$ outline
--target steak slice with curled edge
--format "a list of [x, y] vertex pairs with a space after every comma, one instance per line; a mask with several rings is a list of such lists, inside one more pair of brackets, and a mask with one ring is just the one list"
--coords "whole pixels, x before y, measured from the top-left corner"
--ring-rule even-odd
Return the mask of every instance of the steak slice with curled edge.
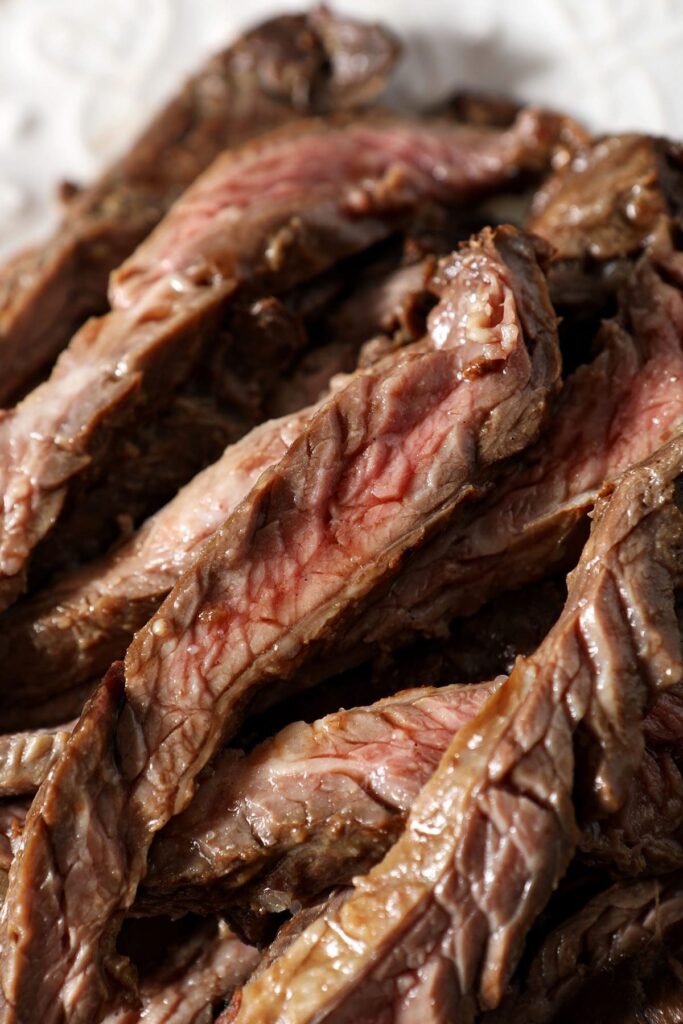
[[220, 754], [203, 780], [191, 804], [158, 835], [150, 851], [149, 867], [135, 911], [156, 913], [207, 912], [209, 907], [228, 908], [238, 905], [261, 915], [294, 908], [300, 900], [308, 902], [329, 888], [346, 883], [378, 861], [400, 834], [408, 810], [458, 729], [474, 716], [502, 679], [493, 683], [410, 690], [367, 707], [334, 713], [311, 725], [296, 722], [246, 755], [231, 749]]
[[683, 665], [674, 590], [683, 568], [683, 516], [675, 501], [683, 467], [683, 434], [649, 461], [629, 471], [598, 505], [590, 537], [571, 580], [564, 614], [533, 656], [518, 661], [507, 682], [458, 733], [412, 809], [404, 833], [377, 867], [360, 879], [340, 909], [308, 928], [281, 958], [243, 990], [236, 1023], [363, 1022], [472, 1020], [477, 1008], [497, 1007], [519, 958], [528, 931], [565, 872], [578, 844], [577, 822], [620, 807], [643, 753], [642, 718], [656, 695], [682, 679]]
[[247, 706], [279, 678], [288, 678], [314, 654], [322, 637], [343, 633], [345, 619], [392, 579], [406, 556], [458, 515], [465, 500], [492, 485], [497, 465], [535, 438], [559, 372], [555, 319], [532, 242], [510, 228], [487, 231], [441, 265], [439, 303], [429, 316], [429, 335], [357, 375], [325, 404], [276, 466], [264, 474], [130, 646], [123, 666], [115, 665], [77, 724], [64, 753], [32, 802], [19, 854], [12, 865], [2, 919], [1, 1000], [6, 1021], [92, 1021], [132, 983], [129, 966], [113, 952], [113, 936], [145, 873], [148, 849], [155, 834], [190, 802], [198, 773], [235, 732]]
[[159, 221], [169, 207], [222, 150], [302, 115], [355, 106], [371, 101], [382, 89], [397, 57], [397, 45], [388, 33], [376, 26], [343, 19], [319, 9], [304, 15], [276, 17], [254, 28], [226, 50], [211, 59], [154, 120], [127, 155], [68, 203], [59, 230], [45, 243], [18, 255], [0, 270], [0, 403], [4, 404], [26, 391], [39, 371], [51, 363], [86, 318], [105, 312], [108, 274], [125, 259]]
[[[111, 461], [131, 422], [158, 414], [201, 361], [203, 351], [238, 295], [280, 292], [385, 237], [426, 203], [435, 201], [456, 206], [498, 185], [522, 166], [543, 135], [543, 117], [529, 110], [505, 133], [488, 133], [446, 124], [380, 117], [333, 122], [302, 122], [222, 155], [188, 191], [113, 278], [112, 313], [87, 323], [59, 358], [49, 378], [0, 421], [0, 487], [4, 495], [0, 519], [0, 610], [10, 605], [25, 588], [27, 572], [39, 543], [43, 552], [70, 499], [119, 470]], [[124, 511], [112, 493], [89, 524], [91, 536]], [[239, 354], [239, 337], [226, 340]]]

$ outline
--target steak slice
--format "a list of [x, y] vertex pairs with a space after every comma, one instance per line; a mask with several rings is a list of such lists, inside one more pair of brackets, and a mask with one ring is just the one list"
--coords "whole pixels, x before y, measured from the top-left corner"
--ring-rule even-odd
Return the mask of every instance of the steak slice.
[[404, 556], [457, 516], [464, 501], [491, 485], [497, 463], [522, 449], [536, 434], [558, 374], [555, 321], [532, 243], [512, 229], [487, 232], [441, 266], [441, 300], [429, 318], [430, 336], [356, 376], [322, 408], [275, 468], [265, 473], [128, 649], [124, 666], [115, 665], [77, 725], [62, 756], [32, 802], [19, 856], [13, 862], [2, 921], [2, 1002], [6, 1020], [91, 1021], [132, 982], [127, 964], [114, 954], [112, 937], [144, 874], [149, 846], [156, 833], [190, 802], [197, 775], [234, 731], [254, 696], [287, 677], [314, 655], [320, 639], [342, 630], [349, 610], [356, 612], [400, 570]]
[[[204, 348], [241, 291], [278, 293], [386, 236], [429, 199], [456, 205], [506, 179], [535, 151], [543, 130], [542, 117], [528, 111], [505, 133], [488, 133], [450, 125], [381, 118], [334, 123], [304, 122], [222, 156], [198, 180], [113, 278], [112, 313], [86, 324], [58, 359], [50, 378], [0, 421], [0, 484], [4, 498], [0, 519], [0, 610], [9, 606], [26, 587], [26, 573], [36, 547], [49, 534], [73, 494], [81, 495], [88, 482], [117, 472], [110, 461], [131, 423], [159, 412], [201, 361]], [[113, 499], [89, 525], [93, 537], [104, 523], [126, 511]], [[231, 342], [239, 352], [239, 337]]]
[[612, 494], [599, 502], [590, 538], [572, 577], [564, 613], [534, 656], [519, 660], [507, 682], [459, 732], [412, 808], [404, 834], [375, 869], [355, 882], [354, 892], [337, 912], [308, 929], [270, 969], [243, 990], [238, 1022], [362, 1022], [472, 1020], [477, 1006], [492, 1008], [499, 1004], [530, 927], [566, 870], [578, 840], [577, 818], [615, 809], [621, 804], [642, 755], [642, 717], [656, 693], [681, 680], [683, 667], [673, 591], [683, 566], [683, 517], [676, 503], [676, 488], [683, 470], [683, 435], [669, 444], [650, 461], [626, 473]]
[[[312, 723], [326, 715], [343, 730], [347, 728], [343, 711], [338, 719], [336, 708], [360, 706], [361, 721], [367, 713], [369, 722], [375, 722], [371, 709], [367, 712], [361, 705], [370, 698], [404, 703], [406, 697], [397, 695], [406, 679], [420, 679], [424, 689], [415, 691], [417, 696], [429, 694], [425, 686], [442, 687], [433, 693], [436, 713], [444, 700], [446, 710], [455, 702], [459, 715], [467, 715], [491, 683], [468, 687], [461, 684], [492, 678], [501, 673], [509, 674], [518, 655], [533, 653], [561, 612], [565, 588], [556, 581], [546, 581], [520, 592], [502, 595], [477, 615], [455, 624], [448, 639], [419, 644], [401, 652], [400, 658], [343, 674], [313, 691], [293, 695], [264, 716], [250, 719], [238, 740], [250, 749], [263, 736], [268, 737], [262, 750], [273, 750], [270, 736], [285, 729], [294, 746], [309, 734], [300, 719]], [[0, 796], [22, 792], [33, 793], [62, 752], [73, 724], [46, 729], [0, 736], [0, 757], [5, 761], [0, 774]], [[164, 850], [167, 833], [178, 855], [192, 860], [193, 854], [173, 837], [187, 824], [188, 836], [199, 805], [215, 804], [215, 813], [231, 815], [230, 805], [221, 806], [219, 795], [225, 785], [232, 785], [219, 772], [219, 763], [225, 763], [227, 771], [237, 760], [247, 772], [255, 759], [236, 750], [217, 757], [222, 760], [207, 770], [208, 781], [202, 783], [188, 810], [160, 835], [152, 848], [153, 862], [157, 848]], [[661, 730], [652, 724], [662, 719], [658, 709], [667, 694], [655, 706], [645, 722], [645, 732], [649, 745], [655, 733], [665, 743]], [[328, 727], [316, 723], [310, 733], [313, 739], [321, 728], [324, 741]], [[260, 775], [263, 756], [256, 757], [255, 771]], [[278, 742], [273, 753], [286, 762]], [[284, 754], [291, 760], [288, 743], [283, 738]], [[408, 788], [415, 783], [412, 776], [401, 785]], [[458, 678], [460, 685], [448, 685], [448, 679]], [[150, 889], [152, 882], [149, 874], [145, 883]], [[435, 745], [435, 737], [430, 735], [429, 744]], [[385, 719], [378, 720], [379, 732]], [[205, 788], [213, 795], [203, 796]]]
[[43, 702], [55, 696], [73, 694], [73, 705], [59, 704], [62, 716], [70, 706], [77, 715], [83, 703], [82, 685], [102, 675], [115, 658], [122, 657], [135, 632], [144, 625], [179, 578], [193, 564], [205, 543], [248, 493], [265, 469], [277, 463], [315, 414], [316, 406], [257, 427], [240, 441], [228, 447], [220, 459], [195, 477], [170, 503], [150, 518], [125, 544], [8, 611], [0, 629], [0, 650], [3, 656], [1, 704], [4, 726], [23, 725], [30, 714], [34, 722], [42, 713], [49, 714]]
[[602, 864], [622, 875], [642, 875], [646, 873], [661, 873], [683, 868], [683, 688], [674, 687], [658, 698], [644, 722], [645, 752], [623, 806], [606, 820], [592, 823], [581, 840], [581, 857], [590, 864]]
[[655, 451], [683, 427], [683, 295], [679, 285], [667, 283], [673, 268], [681, 269], [681, 253], [667, 256], [664, 270], [647, 257], [637, 266], [624, 309], [624, 327], [612, 321], [603, 329], [602, 350], [592, 364], [578, 368], [560, 391], [542, 438], [512, 465], [491, 495], [472, 508], [468, 520], [454, 524], [414, 556], [386, 594], [346, 630], [346, 662], [364, 660], [376, 650], [399, 646], [419, 635], [434, 635], [457, 616], [470, 615], [502, 590], [519, 588], [552, 572], [575, 565], [574, 553], [586, 536], [588, 517], [602, 484]]
[[683, 222], [683, 147], [666, 139], [634, 134], [607, 136], [579, 152], [563, 167], [548, 178], [536, 195], [529, 228], [551, 243], [555, 251], [550, 273], [551, 293], [555, 305], [562, 314], [586, 319], [587, 314], [603, 311], [628, 276], [632, 263], [661, 231], [665, 233]]
[[208, 921], [199, 928], [196, 933], [170, 953], [162, 967], [143, 980], [140, 989], [141, 1009], [115, 1011], [103, 1018], [103, 1024], [200, 1024], [213, 1020], [214, 1011], [221, 1008], [259, 963], [260, 955], [258, 950], [241, 942], [223, 922]]
[[136, 909], [154, 913], [208, 912], [209, 907], [227, 908], [236, 905], [261, 915], [293, 908], [332, 887], [344, 884], [376, 863], [401, 833], [407, 812], [459, 728], [474, 716], [502, 679], [493, 683], [410, 690], [367, 707], [338, 712], [309, 725], [299, 721], [245, 755], [235, 750], [225, 750], [214, 762], [189, 806], [158, 835], [150, 851], [148, 870]]
[[[123, 545], [61, 579], [7, 612], [0, 622], [0, 657], [3, 667], [0, 701], [4, 726], [8, 730], [51, 722], [45, 700], [72, 691], [73, 703], [60, 705], [59, 716], [79, 713], [83, 704], [82, 685], [102, 676], [113, 660], [122, 657], [135, 631], [145, 623], [183, 572], [191, 566], [201, 547], [246, 494], [265, 468], [277, 462], [315, 413], [316, 407], [295, 412], [257, 427], [226, 450], [218, 462], [201, 473]], [[390, 332], [416, 289], [422, 295], [426, 286], [427, 267], [422, 263], [402, 268], [394, 275], [373, 282], [375, 299], [371, 315], [366, 311], [363, 330], [382, 327]], [[286, 392], [285, 405], [299, 406], [306, 387], [315, 393], [310, 397], [317, 401], [330, 384], [330, 378], [340, 367], [330, 345], [313, 350], [302, 368], [305, 381], [283, 383], [279, 390]], [[169, 425], [167, 416], [161, 425], [161, 464], [176, 466], [178, 440], [173, 429], [168, 435], [163, 427]], [[351, 324], [344, 339], [345, 369], [352, 368], [360, 349], [361, 335], [351, 338]], [[192, 404], [179, 398], [171, 413], [172, 425], [182, 427], [185, 419], [192, 420]], [[130, 477], [141, 490], [148, 487], [149, 474], [137, 448], [132, 456], [137, 470]], [[407, 326], [397, 325], [400, 335], [396, 343], [414, 338]], [[76, 510], [78, 524], [90, 508], [82, 501]], [[355, 296], [338, 311], [346, 322], [348, 304], [355, 308]], [[307, 371], [315, 360], [315, 386]], [[59, 544], [61, 555], [71, 550], [71, 545]], [[193, 451], [201, 450], [190, 433]], [[372, 365], [367, 354], [361, 357], [365, 365]]]
[[[558, 579], [527, 587], [524, 591], [501, 595], [473, 617], [456, 622], [446, 638], [419, 643], [401, 651], [399, 657], [386, 657], [328, 680], [317, 688], [290, 696], [262, 715], [250, 717], [239, 737], [239, 745], [249, 748], [295, 721], [313, 722], [344, 707], [362, 706], [364, 701], [382, 699], [396, 695], [408, 679], [418, 679], [422, 686], [447, 686], [454, 678], [460, 686], [510, 673], [517, 655], [533, 653], [560, 614], [566, 591]], [[66, 734], [71, 731], [72, 724], [0, 735], [0, 749], [14, 752], [0, 755], [7, 760], [0, 772], [0, 796], [20, 792], [33, 793], [39, 786], [48, 770], [61, 754]], [[75, 710], [81, 709], [88, 695], [80, 690], [73, 691]], [[646, 736], [649, 723], [657, 711], [657, 705], [646, 722]], [[38, 718], [45, 712], [40, 704]]]
[[258, 26], [208, 62], [155, 119], [127, 155], [68, 203], [60, 229], [44, 244], [21, 254], [0, 269], [0, 404], [25, 393], [37, 374], [50, 364], [87, 317], [105, 312], [108, 274], [128, 256], [158, 222], [174, 201], [221, 151], [304, 114], [359, 105], [371, 101], [382, 89], [397, 57], [397, 44], [389, 34], [377, 26], [340, 18], [321, 8], [304, 15], [276, 17]]
[[[177, 915], [189, 911], [205, 915], [212, 908], [239, 910], [239, 920], [293, 908], [375, 864], [400, 833], [409, 808], [457, 730], [474, 715], [504, 677], [491, 683], [409, 690], [369, 706], [332, 714], [313, 724], [293, 723], [246, 755], [236, 748], [222, 751], [201, 779], [192, 803], [158, 835], [152, 847], [145, 884], [136, 905], [136, 912]], [[0, 738], [0, 757], [7, 747], [10, 755], [1, 777], [2, 795], [32, 790], [60, 756], [71, 730], [18, 734]]]
[[585, 987], [588, 979], [612, 970], [622, 962], [636, 957], [649, 947], [666, 945], [670, 934], [683, 920], [683, 876], [680, 872], [644, 881], [618, 884], [598, 894], [576, 913], [555, 927], [543, 940], [517, 984], [520, 990], [505, 998], [498, 1009], [481, 1016], [482, 1024], [513, 1024], [531, 1021], [538, 1024], [555, 1020], [559, 1010]]

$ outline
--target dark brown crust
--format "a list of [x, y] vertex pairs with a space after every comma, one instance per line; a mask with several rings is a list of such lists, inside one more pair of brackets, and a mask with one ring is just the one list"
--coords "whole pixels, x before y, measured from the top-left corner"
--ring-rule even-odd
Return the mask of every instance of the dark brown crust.
[[[252, 696], [314, 655], [320, 639], [344, 628], [344, 613], [350, 608], [360, 611], [367, 597], [398, 572], [407, 550], [419, 545], [457, 513], [466, 495], [491, 483], [498, 460], [512, 454], [536, 435], [558, 368], [553, 318], [529, 345], [518, 328], [510, 349], [510, 372], [503, 375], [497, 347], [492, 349], [490, 375], [466, 385], [458, 373], [464, 359], [482, 361], [477, 332], [463, 349], [457, 330], [449, 347], [426, 339], [360, 374], [326, 404], [276, 467], [265, 475], [205, 549], [199, 562], [181, 579], [147, 627], [137, 635], [125, 658], [125, 701], [121, 712], [113, 704], [121, 679], [117, 670], [91, 708], [104, 706], [104, 722], [88, 709], [59, 763], [35, 798], [23, 854], [14, 862], [6, 901], [2, 984], [10, 1020], [40, 1011], [49, 1020], [75, 1014], [65, 977], [79, 975], [79, 1016], [98, 1013], [109, 1003], [114, 977], [126, 980], [126, 969], [111, 951], [121, 914], [132, 904], [153, 835], [190, 801], [196, 776], [224, 741], [232, 736]], [[467, 432], [453, 449], [446, 443], [428, 463], [419, 459], [419, 482], [407, 520], [386, 520], [394, 541], [384, 544], [374, 531], [362, 539], [373, 547], [336, 586], [337, 574], [329, 576], [330, 596], [321, 597], [317, 573], [303, 575], [312, 605], [310, 611], [295, 609], [292, 627], [277, 626], [277, 640], [269, 636], [263, 649], [231, 644], [225, 638], [231, 621], [228, 591], [239, 573], [246, 582], [276, 554], [279, 530], [287, 551], [309, 523], [310, 509], [331, 508], [321, 519], [335, 534], [342, 528], [331, 514], [343, 477], [387, 429], [396, 444], [394, 406], [382, 397], [397, 386], [404, 396], [402, 429], [408, 438], [422, 421], [422, 403], [441, 412], [451, 398], [475, 404], [471, 422], [460, 424]], [[494, 312], [486, 297], [508, 293], [510, 283], [498, 246], [514, 245], [517, 256], [525, 244], [530, 272], [536, 259], [533, 245], [513, 242], [512, 232], [486, 232], [454, 261], [454, 285], [443, 293], [443, 310], [470, 294], [466, 283], [472, 273], [488, 318]], [[80, 909], [68, 894], [79, 879], [61, 858], [81, 863], [79, 848], [89, 838], [75, 833], [85, 809], [95, 831], [101, 814], [113, 863], [89, 864], [87, 908]], [[496, 441], [489, 425], [502, 405], [501, 432], [511, 422], [515, 429]], [[61, 945], [62, 955], [47, 977], [41, 966]], [[168, 660], [192, 658], [182, 671], [187, 689]], [[209, 681], [211, 665], [200, 651], [217, 660], [215, 685]], [[34, 892], [29, 916], [22, 891], [26, 885]], [[498, 324], [490, 339], [508, 339]], [[408, 400], [416, 387], [421, 395], [419, 406]], [[51, 881], [46, 890], [38, 880], [48, 873]], [[197, 690], [194, 672], [201, 667], [202, 679]], [[337, 542], [323, 551], [345, 551]], [[371, 510], [378, 499], [368, 490]], [[507, 314], [518, 323], [515, 305]], [[173, 695], [164, 693], [172, 676]], [[43, 920], [39, 937], [33, 923]], [[480, 276], [483, 259], [489, 276]], [[116, 838], [108, 831], [116, 820]], [[438, 418], [439, 431], [449, 422]]]
[[499, 1005], [530, 927], [562, 877], [574, 853], [579, 834], [576, 822], [620, 807], [642, 755], [643, 715], [658, 693], [682, 680], [683, 659], [675, 605], [675, 587], [683, 567], [683, 515], [678, 505], [678, 484], [683, 473], [683, 438], [681, 434], [646, 463], [629, 471], [599, 501], [589, 542], [571, 579], [565, 612], [534, 656], [519, 661], [506, 684], [487, 701], [479, 715], [461, 730], [414, 806], [403, 835], [380, 865], [359, 882], [340, 910], [321, 926], [305, 932], [284, 956], [243, 991], [238, 1022], [252, 1024], [268, 1016], [302, 1022], [313, 1006], [318, 1021], [389, 1021], [409, 994], [412, 1014], [431, 1006], [442, 1007], [445, 1019], [473, 1019], [477, 1009]]
[[[22, 254], [0, 269], [0, 403], [5, 404], [25, 393], [43, 367], [51, 362], [84, 320], [107, 310], [107, 277], [154, 227], [174, 200], [222, 150], [302, 115], [369, 103], [382, 89], [399, 52], [395, 40], [380, 27], [338, 18], [319, 8], [308, 15], [282, 16], [261, 24], [211, 60], [161, 112], [129, 152], [96, 183], [75, 195], [69, 202], [60, 230], [45, 244]], [[363, 70], [351, 59], [355, 53], [364, 55]]]

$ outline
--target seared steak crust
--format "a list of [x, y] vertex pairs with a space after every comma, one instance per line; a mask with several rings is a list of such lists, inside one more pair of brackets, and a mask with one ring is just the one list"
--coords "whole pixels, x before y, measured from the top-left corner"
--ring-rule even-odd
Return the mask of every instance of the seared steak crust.
[[[494, 187], [517, 169], [543, 133], [542, 117], [528, 111], [505, 133], [490, 133], [447, 125], [377, 117], [340, 123], [304, 122], [222, 155], [189, 189], [152, 234], [113, 276], [112, 313], [86, 324], [59, 358], [49, 379], [2, 419], [0, 426], [0, 483], [4, 497], [0, 526], [0, 608], [8, 607], [26, 587], [27, 572], [39, 544], [43, 558], [55, 524], [64, 516], [70, 498], [116, 473], [117, 447], [133, 422], [158, 415], [192, 374], [238, 294], [248, 292], [255, 300], [265, 293], [280, 292], [381, 239], [429, 200], [454, 205]], [[113, 492], [89, 523], [91, 536], [126, 509]], [[227, 352], [240, 351], [240, 338], [228, 335]]]
[[87, 317], [103, 313], [107, 307], [106, 291], [109, 273], [125, 259], [161, 219], [168, 208], [221, 151], [303, 115], [365, 104], [381, 92], [399, 51], [391, 36], [376, 26], [337, 17], [319, 9], [307, 15], [283, 16], [262, 23], [208, 62], [155, 119], [129, 153], [96, 182], [70, 199], [58, 232], [44, 244], [22, 253], [0, 269], [0, 403], [4, 404], [27, 390], [36, 375], [56, 357]]
[[565, 611], [534, 656], [519, 660], [508, 681], [456, 736], [439, 767], [414, 804], [404, 834], [375, 869], [359, 880], [341, 908], [309, 928], [271, 968], [243, 990], [238, 1024], [271, 1020], [387, 1023], [404, 1017], [422, 1020], [471, 1019], [477, 1006], [493, 1008], [500, 1002], [530, 926], [566, 870], [578, 842], [577, 816], [587, 818], [619, 808], [643, 753], [642, 718], [657, 694], [682, 679], [683, 663], [673, 590], [683, 568], [683, 516], [676, 503], [678, 482], [683, 470], [683, 437], [678, 437], [648, 462], [632, 470], [599, 502], [590, 539], [572, 576]]
[[555, 1020], [560, 1009], [586, 986], [586, 982], [653, 947], [667, 946], [670, 933], [683, 922], [683, 874], [676, 872], [659, 878], [614, 885], [591, 899], [579, 911], [557, 925], [543, 940], [517, 984], [524, 989], [505, 998], [499, 1008], [482, 1016], [482, 1024], [514, 1024], [531, 1021], [537, 1024]]
[[[156, 832], [189, 803], [198, 773], [235, 730], [247, 704], [278, 677], [288, 677], [314, 653], [321, 639], [343, 629], [349, 610], [357, 611], [400, 570], [404, 556], [453, 519], [468, 496], [489, 486], [498, 462], [523, 448], [536, 435], [559, 370], [554, 323], [533, 245], [509, 228], [485, 233], [441, 267], [441, 300], [430, 315], [428, 337], [358, 374], [325, 404], [276, 467], [265, 473], [132, 644], [122, 667], [115, 667], [78, 724], [65, 751], [32, 803], [20, 854], [13, 862], [2, 922], [3, 961], [0, 967], [5, 1016], [9, 1022], [39, 1015], [46, 1021], [92, 1021], [132, 980], [126, 965], [112, 953], [112, 937], [144, 874], [149, 846]], [[526, 267], [522, 292], [505, 256], [511, 247]], [[95, 837], [106, 835], [106, 848], [100, 852]], [[534, 317], [528, 316], [528, 298], [533, 295]]]

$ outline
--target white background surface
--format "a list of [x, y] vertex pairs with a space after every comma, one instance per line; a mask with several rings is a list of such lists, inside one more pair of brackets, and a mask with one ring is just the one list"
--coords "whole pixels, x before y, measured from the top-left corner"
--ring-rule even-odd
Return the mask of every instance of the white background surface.
[[[156, 108], [209, 53], [222, 47], [243, 28], [276, 11], [298, 9], [297, 1], [239, 0], [0, 0], [0, 256], [47, 232], [56, 219], [55, 186], [59, 180], [86, 181], [130, 142]], [[410, 101], [435, 99], [455, 86], [469, 85], [507, 91], [518, 97], [571, 111], [597, 130], [641, 129], [683, 137], [683, 0], [341, 0], [337, 8], [388, 23], [404, 38], [406, 52], [395, 90]]]

